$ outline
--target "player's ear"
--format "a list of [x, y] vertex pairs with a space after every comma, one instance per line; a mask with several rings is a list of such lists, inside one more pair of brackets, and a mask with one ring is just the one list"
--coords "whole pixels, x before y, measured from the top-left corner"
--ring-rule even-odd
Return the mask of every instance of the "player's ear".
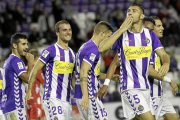
[[16, 43], [13, 43], [13, 49], [17, 49], [17, 47], [18, 47]]
[[105, 36], [105, 32], [103, 32], [105, 31], [101, 32], [101, 36], [104, 37]]
[[142, 21], [145, 17], [145, 15], [143, 14], [141, 14], [140, 18]]

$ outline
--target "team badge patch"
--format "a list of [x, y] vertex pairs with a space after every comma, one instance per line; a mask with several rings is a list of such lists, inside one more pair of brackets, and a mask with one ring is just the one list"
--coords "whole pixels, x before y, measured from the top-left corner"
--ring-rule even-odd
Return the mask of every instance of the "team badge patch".
[[139, 105], [138, 108], [139, 111], [143, 111], [144, 109], [145, 108], [141, 105]]
[[42, 55], [45, 59], [49, 54], [49, 51], [45, 50]]
[[58, 120], [57, 115], [56, 117], [55, 115], [54, 120]]
[[95, 54], [91, 53], [89, 60], [94, 61], [96, 56]]
[[18, 62], [17, 64], [19, 69], [23, 69], [24, 68], [22, 62]]
[[150, 43], [150, 40], [147, 38], [145, 38], [145, 43], [148, 44]]

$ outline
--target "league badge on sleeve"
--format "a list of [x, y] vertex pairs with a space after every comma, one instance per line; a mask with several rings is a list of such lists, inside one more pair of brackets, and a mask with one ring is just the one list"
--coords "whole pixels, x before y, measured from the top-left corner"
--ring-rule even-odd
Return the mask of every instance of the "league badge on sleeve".
[[94, 61], [96, 56], [95, 54], [91, 53], [89, 60]]
[[45, 59], [49, 54], [49, 51], [45, 50], [42, 55]]
[[24, 68], [22, 62], [18, 62], [17, 64], [19, 69], [23, 69]]

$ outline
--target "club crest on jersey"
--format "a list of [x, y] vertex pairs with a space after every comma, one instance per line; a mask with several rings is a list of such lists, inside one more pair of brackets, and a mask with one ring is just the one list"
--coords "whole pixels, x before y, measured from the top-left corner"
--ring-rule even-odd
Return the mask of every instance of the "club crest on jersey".
[[42, 55], [45, 59], [47, 56], [48, 56], [49, 52], [50, 51], [45, 50]]
[[95, 54], [91, 53], [89, 60], [94, 61], [96, 56]]
[[141, 105], [139, 105], [138, 108], [139, 111], [143, 111], [144, 109], [145, 108]]
[[19, 69], [23, 69], [24, 68], [22, 62], [18, 62], [17, 64]]
[[150, 42], [150, 40], [146, 37], [144, 41], [145, 41], [146, 44], [149, 44]]

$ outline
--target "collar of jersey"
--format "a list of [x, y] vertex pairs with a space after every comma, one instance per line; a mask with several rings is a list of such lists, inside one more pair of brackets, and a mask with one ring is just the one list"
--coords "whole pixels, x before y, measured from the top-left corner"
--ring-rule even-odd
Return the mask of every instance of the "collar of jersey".
[[95, 45], [97, 47], [98, 49], [98, 47], [95, 42], [91, 39], [91, 40]]
[[144, 28], [143, 26], [141, 32], [137, 32], [133, 33], [130, 29], [127, 30], [131, 33], [136, 34], [142, 33], [144, 29]]
[[19, 58], [19, 57], [12, 53], [11, 55], [15, 56]]
[[[60, 46], [60, 45], [56, 43], [57, 46], [64, 50], [66, 50]], [[69, 46], [67, 51], [66, 49], [67, 52], [69, 50]]]

